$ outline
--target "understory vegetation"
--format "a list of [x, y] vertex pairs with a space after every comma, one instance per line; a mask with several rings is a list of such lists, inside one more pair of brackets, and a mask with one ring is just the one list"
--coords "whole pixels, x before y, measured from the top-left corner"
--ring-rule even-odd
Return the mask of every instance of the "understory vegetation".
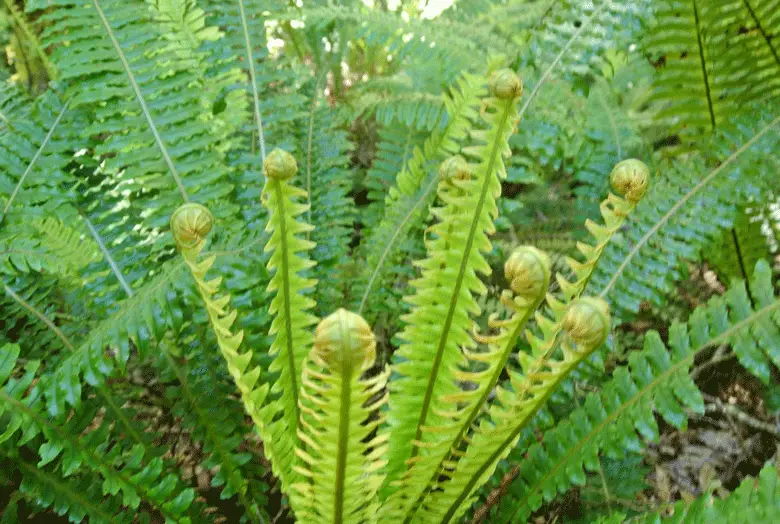
[[441, 3], [415, 0], [2, 0], [0, 21], [0, 419], [0, 522], [326, 523], [779, 522], [780, 509], [780, 0], [459, 0]]

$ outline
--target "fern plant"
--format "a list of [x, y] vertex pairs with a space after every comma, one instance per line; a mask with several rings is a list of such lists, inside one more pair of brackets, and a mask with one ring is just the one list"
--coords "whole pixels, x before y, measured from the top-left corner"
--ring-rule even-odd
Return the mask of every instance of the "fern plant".
[[[312, 2], [270, 5], [253, 0], [29, 0], [4, 3], [0, 26], [11, 30], [0, 72], [0, 462], [10, 497], [0, 499], [3, 522], [58, 515], [73, 522], [523, 522], [553, 513], [582, 486], [602, 484], [604, 506], [588, 511], [586, 520], [611, 522], [734, 518], [736, 505], [749, 503], [756, 519], [774, 521], [780, 513], [775, 466], [754, 467], [730, 496], [706, 486], [696, 499], [616, 506], [603, 464], [633, 469], [635, 481], [654, 459], [640, 453], [705, 410], [703, 373], [731, 361], [761, 398], [753, 425], [770, 436], [780, 362], [780, 304], [776, 270], [778, 109], [775, 2], [567, 2], [503, 0], [458, 1], [430, 21], [416, 2]], [[706, 301], [678, 306], [691, 268], [707, 275]], [[754, 464], [772, 458], [764, 449]]]

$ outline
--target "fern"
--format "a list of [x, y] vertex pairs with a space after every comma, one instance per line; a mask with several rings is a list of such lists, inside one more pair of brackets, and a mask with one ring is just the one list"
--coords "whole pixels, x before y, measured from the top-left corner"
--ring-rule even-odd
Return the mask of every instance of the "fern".
[[525, 519], [543, 503], [574, 484], [583, 484], [586, 471], [596, 471], [598, 454], [602, 451], [612, 458], [619, 458], [642, 449], [641, 437], [652, 442], [658, 438], [658, 425], [654, 418], [655, 411], [674, 427], [684, 428], [686, 423], [685, 407], [702, 413], [703, 402], [697, 388], [687, 372], [697, 354], [710, 347], [725, 343], [732, 344], [737, 354], [752, 355], [766, 351], [777, 362], [777, 351], [772, 342], [780, 328], [780, 301], [774, 296], [766, 264], [762, 262], [751, 287], [752, 293], [761, 297], [754, 310], [747, 302], [747, 292], [744, 283], [736, 283], [724, 298], [717, 297], [707, 305], [696, 309], [687, 323], [676, 323], [670, 328], [668, 350], [656, 332], [646, 334], [643, 351], [629, 355], [629, 365], [616, 368], [613, 379], [603, 386], [601, 392], [588, 395], [583, 406], [572, 413], [553, 430], [546, 433], [542, 443], [528, 449], [529, 463], [534, 467], [522, 470], [510, 489], [499, 510], [500, 519], [512, 521]]
[[673, 131], [679, 131], [688, 141], [699, 137], [703, 131], [726, 126], [739, 107], [759, 99], [776, 98], [780, 93], [780, 85], [777, 80], [780, 74], [780, 61], [771, 33], [777, 25], [777, 2], [756, 0], [746, 2], [739, 0], [715, 3], [698, 0], [675, 0], [661, 3], [656, 9], [655, 20], [647, 45], [653, 56], [663, 59], [663, 65], [654, 85], [653, 99], [664, 104], [664, 108], [658, 113], [658, 118], [671, 120]]
[[381, 458], [386, 450], [386, 436], [370, 436], [383, 420], [374, 416], [387, 400], [385, 389], [388, 371], [366, 379], [360, 379], [360, 374], [373, 365], [375, 354], [375, 343], [370, 328], [361, 317], [341, 309], [322, 321], [317, 328], [314, 345], [304, 368], [301, 407], [300, 445], [296, 452], [302, 459], [305, 466], [299, 471], [307, 481], [292, 485], [298, 493], [291, 499], [300, 522], [377, 522], [378, 491], [383, 479], [380, 469], [385, 462]]

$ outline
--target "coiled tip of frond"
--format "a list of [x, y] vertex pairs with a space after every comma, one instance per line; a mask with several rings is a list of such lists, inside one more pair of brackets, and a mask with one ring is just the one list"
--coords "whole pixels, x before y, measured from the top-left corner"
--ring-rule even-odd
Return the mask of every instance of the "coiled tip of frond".
[[371, 365], [375, 359], [376, 342], [371, 328], [365, 320], [359, 315], [341, 308], [321, 321], [316, 328], [313, 352], [322, 360], [331, 366], [333, 370], [358, 367], [365, 368]]
[[611, 320], [609, 306], [605, 300], [595, 297], [581, 297], [572, 302], [565, 313], [562, 323], [563, 328], [576, 343], [590, 349], [596, 348], [604, 342], [609, 334]]
[[530, 301], [540, 300], [544, 296], [550, 283], [552, 263], [550, 257], [544, 252], [532, 246], [522, 246], [515, 249], [507, 260], [504, 267], [505, 276], [512, 290], [519, 296]]
[[492, 93], [495, 97], [504, 100], [511, 100], [520, 97], [523, 92], [523, 85], [519, 76], [513, 71], [509, 69], [500, 69], [492, 74], [490, 79], [489, 86]]
[[191, 249], [196, 247], [203, 243], [213, 226], [213, 217], [209, 210], [203, 205], [195, 203], [186, 203], [178, 208], [171, 217], [171, 230], [176, 243], [179, 249]]
[[297, 163], [294, 157], [286, 151], [276, 148], [269, 153], [263, 165], [263, 173], [266, 178], [277, 180], [286, 180], [294, 177], [298, 169]]
[[443, 162], [440, 167], [439, 171], [440, 179], [445, 182], [448, 182], [454, 180], [468, 180], [471, 176], [470, 168], [466, 160], [461, 155], [454, 155]]
[[611, 173], [610, 178], [611, 184], [615, 191], [624, 196], [626, 200], [632, 203], [636, 203], [641, 200], [648, 188], [650, 179], [650, 171], [647, 165], [641, 161], [636, 159], [627, 159], [616, 164]]

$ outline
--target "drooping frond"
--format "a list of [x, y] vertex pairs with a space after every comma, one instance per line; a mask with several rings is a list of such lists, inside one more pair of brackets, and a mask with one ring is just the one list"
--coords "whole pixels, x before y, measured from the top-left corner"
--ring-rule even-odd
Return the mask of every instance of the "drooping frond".
[[499, 509], [499, 521], [523, 521], [546, 501], [572, 486], [584, 483], [586, 471], [597, 471], [599, 452], [616, 459], [642, 449], [642, 440], [657, 441], [660, 432], [654, 414], [658, 414], [674, 427], [684, 428], [687, 420], [685, 408], [701, 413], [704, 407], [699, 391], [687, 373], [696, 355], [707, 348], [722, 344], [730, 344], [737, 353], [752, 354], [762, 353], [773, 359], [775, 367], [780, 363], [776, 341], [780, 339], [780, 298], [774, 296], [771, 279], [767, 270], [758, 270], [750, 287], [752, 295], [759, 297], [754, 308], [750, 306], [744, 282], [735, 283], [724, 297], [713, 298], [710, 303], [695, 310], [686, 324], [675, 322], [670, 328], [667, 347], [656, 332], [646, 334], [643, 351], [630, 353], [628, 366], [618, 367], [599, 393], [589, 394], [582, 407], [577, 409], [551, 431], [546, 432], [543, 441], [529, 448], [527, 465], [513, 483]]
[[301, 397], [300, 443], [296, 452], [304, 464], [299, 470], [303, 479], [293, 486], [292, 503], [299, 523], [378, 523], [378, 491], [383, 479], [381, 469], [385, 462], [382, 458], [387, 448], [386, 435], [376, 435], [375, 430], [384, 420], [379, 411], [387, 401], [386, 384], [389, 373], [387, 369], [371, 378], [361, 378], [361, 374], [374, 365], [376, 344], [369, 325], [358, 315], [339, 309], [320, 323], [316, 332], [314, 346], [304, 366]]
[[487, 290], [477, 275], [491, 273], [483, 255], [491, 249], [488, 236], [494, 232], [493, 221], [497, 214], [496, 202], [501, 190], [500, 182], [506, 175], [503, 160], [510, 153], [507, 140], [517, 121], [516, 102], [522, 91], [520, 79], [511, 71], [501, 69], [490, 82], [494, 97], [486, 99], [483, 117], [488, 129], [473, 132], [478, 145], [463, 149], [465, 153], [477, 163], [465, 165], [465, 173], [443, 182], [454, 184], [455, 189], [442, 193], [443, 206], [432, 210], [438, 221], [430, 230], [434, 238], [427, 243], [427, 258], [416, 263], [422, 270], [422, 276], [411, 283], [416, 292], [407, 299], [414, 311], [402, 318], [407, 324], [400, 336], [402, 343], [394, 356], [393, 371], [400, 375], [391, 385], [391, 398], [388, 419], [391, 427], [388, 478], [391, 482], [401, 477], [409, 459], [414, 459], [430, 439], [439, 440], [447, 436], [424, 431], [447, 422], [443, 412], [448, 411], [453, 403], [445, 400], [446, 396], [458, 392], [457, 366], [465, 364], [461, 348], [471, 348], [475, 345], [471, 338], [472, 323], [471, 316], [481, 312], [474, 295], [483, 295]]
[[780, 97], [780, 60], [776, 42], [772, 40], [780, 23], [780, 3], [776, 0], [729, 0], [721, 2], [712, 2], [700, 0], [671, 0], [662, 2], [655, 8], [655, 21], [647, 43], [648, 50], [662, 63], [655, 81], [653, 99], [664, 105], [657, 117], [669, 121], [673, 132], [677, 131], [687, 139], [695, 139], [703, 132], [726, 126], [739, 109], [754, 100]]

